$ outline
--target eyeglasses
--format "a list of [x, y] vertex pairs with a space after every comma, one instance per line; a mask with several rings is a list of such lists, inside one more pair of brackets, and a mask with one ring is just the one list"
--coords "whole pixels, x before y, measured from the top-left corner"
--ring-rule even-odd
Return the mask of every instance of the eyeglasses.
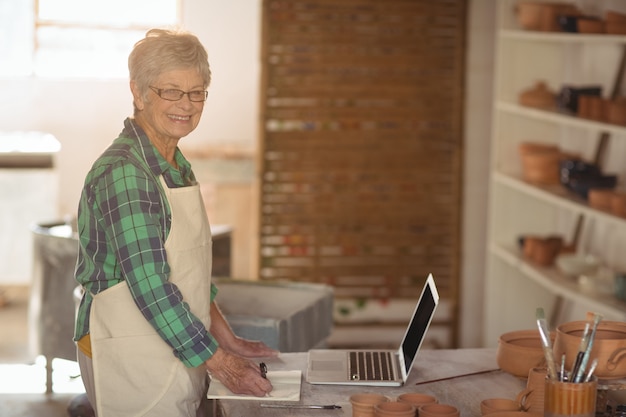
[[187, 92], [177, 89], [161, 89], [151, 86], [149, 87], [161, 98], [165, 100], [172, 101], [177, 101], [183, 98], [184, 95], [188, 95], [190, 101], [195, 102], [203, 102], [207, 99], [208, 91], [204, 90], [196, 90]]

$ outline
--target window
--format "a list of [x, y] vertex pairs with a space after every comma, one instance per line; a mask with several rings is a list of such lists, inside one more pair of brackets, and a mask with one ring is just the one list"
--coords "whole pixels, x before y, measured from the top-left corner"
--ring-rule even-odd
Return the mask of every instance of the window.
[[127, 76], [126, 60], [134, 43], [142, 38], [148, 28], [172, 26], [179, 24], [180, 0], [108, 0], [104, 1], [90, 0], [0, 0], [0, 76], [35, 75], [45, 77], [87, 77], [114, 78]]

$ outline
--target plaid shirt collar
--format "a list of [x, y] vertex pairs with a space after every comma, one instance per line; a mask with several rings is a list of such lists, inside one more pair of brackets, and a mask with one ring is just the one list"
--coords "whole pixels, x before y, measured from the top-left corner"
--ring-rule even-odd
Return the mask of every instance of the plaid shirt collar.
[[185, 184], [187, 185], [195, 183], [195, 179], [192, 173], [191, 166], [189, 162], [183, 155], [178, 147], [175, 152], [175, 159], [179, 167], [179, 170], [174, 169], [157, 150], [141, 127], [131, 118], [127, 118], [124, 122], [124, 128], [122, 135], [127, 137], [136, 139], [139, 145], [139, 149], [151, 171], [157, 178], [163, 174], [169, 184], [171, 179], [174, 184]]

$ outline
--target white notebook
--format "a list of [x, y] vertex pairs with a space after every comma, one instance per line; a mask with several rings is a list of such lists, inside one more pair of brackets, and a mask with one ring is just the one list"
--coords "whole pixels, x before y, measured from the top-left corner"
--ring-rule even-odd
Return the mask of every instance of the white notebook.
[[271, 371], [267, 373], [267, 377], [273, 385], [273, 389], [266, 397], [259, 397], [251, 395], [234, 394], [217, 379], [212, 379], [209, 388], [207, 395], [207, 399], [227, 399], [250, 400], [275, 401], [299, 401], [300, 397], [302, 373], [300, 370], [293, 370], [289, 371]]

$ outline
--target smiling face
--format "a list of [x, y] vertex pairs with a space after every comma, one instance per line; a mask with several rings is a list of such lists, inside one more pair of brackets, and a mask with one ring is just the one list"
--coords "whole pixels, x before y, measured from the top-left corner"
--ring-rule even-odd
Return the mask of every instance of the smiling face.
[[[136, 121], [144, 130], [154, 145], [161, 151], [175, 147], [179, 139], [186, 136], [196, 128], [200, 120], [205, 102], [193, 102], [189, 100], [189, 95], [184, 95], [179, 101], [170, 101], [160, 98], [156, 92], [150, 89], [143, 95], [135, 82], [131, 80], [131, 88], [134, 98], [134, 102], [137, 109], [135, 116]], [[151, 86], [160, 89], [177, 89], [185, 92], [201, 90], [205, 90], [205, 85], [201, 76], [196, 69], [176, 69], [161, 73]]]

